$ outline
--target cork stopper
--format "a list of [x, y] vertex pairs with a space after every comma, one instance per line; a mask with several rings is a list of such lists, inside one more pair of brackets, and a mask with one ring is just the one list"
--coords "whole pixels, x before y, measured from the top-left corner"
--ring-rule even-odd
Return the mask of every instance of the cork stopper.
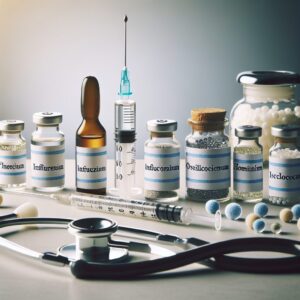
[[225, 118], [226, 112], [224, 109], [218, 108], [196, 108], [198, 109], [193, 109], [191, 112], [191, 117], [188, 121], [188, 122], [192, 127], [193, 129], [201, 131], [210, 131], [223, 130], [225, 125]]

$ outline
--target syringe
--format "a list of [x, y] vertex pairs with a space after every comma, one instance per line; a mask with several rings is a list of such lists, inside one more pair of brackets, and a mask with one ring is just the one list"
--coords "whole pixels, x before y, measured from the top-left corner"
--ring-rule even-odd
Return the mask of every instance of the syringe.
[[119, 196], [123, 198], [129, 198], [133, 195], [140, 194], [142, 189], [134, 188], [135, 178], [135, 156], [136, 150], [135, 146], [136, 136], [136, 102], [131, 97], [132, 94], [129, 79], [127, 65], [127, 23], [128, 19], [126, 15], [124, 19], [125, 31], [125, 63], [121, 75], [120, 89], [118, 93], [119, 97], [115, 102], [115, 152], [116, 150], [115, 159], [115, 188], [108, 191], [111, 193]]
[[220, 211], [217, 211], [215, 215], [211, 216], [206, 216], [195, 212], [190, 208], [142, 200], [128, 199], [123, 199], [119, 197], [104, 195], [97, 195], [75, 192], [73, 193], [59, 192], [51, 194], [42, 193], [38, 193], [28, 190], [22, 190], [18, 191], [7, 192], [9, 193], [23, 195], [29, 195], [39, 197], [45, 197], [57, 200], [62, 203], [70, 205], [79, 208], [126, 216], [142, 218], [157, 221], [164, 221], [172, 223], [185, 224], [214, 226], [215, 230], [220, 230], [222, 225], [222, 217]]
[[60, 201], [76, 207], [93, 210], [133, 217], [137, 217], [159, 221], [167, 221], [167, 222], [198, 225], [214, 225], [216, 230], [221, 230], [221, 214], [219, 210], [214, 216], [206, 216], [193, 212], [192, 208], [187, 208], [180, 206], [158, 203], [148, 201], [131, 199], [132, 200], [109, 196], [95, 195], [80, 193], [75, 193], [67, 194], [61, 193], [51, 194], [51, 197]]

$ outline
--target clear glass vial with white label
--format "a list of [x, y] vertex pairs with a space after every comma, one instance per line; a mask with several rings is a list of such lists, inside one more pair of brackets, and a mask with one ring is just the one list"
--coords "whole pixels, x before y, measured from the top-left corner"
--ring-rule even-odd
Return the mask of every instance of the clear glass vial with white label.
[[150, 138], [145, 142], [144, 151], [144, 194], [146, 199], [150, 200], [154, 200], [162, 202], [170, 202], [178, 200], [178, 192], [180, 181], [180, 144], [176, 139], [174, 133], [177, 129], [177, 122], [173, 120], [160, 119], [158, 120], [151, 120], [147, 122], [147, 127], [150, 132]]
[[262, 133], [262, 128], [257, 126], [246, 125], [235, 128], [235, 134], [238, 139], [238, 143], [233, 150], [233, 197], [235, 200], [239, 200], [247, 202], [254, 203], [261, 201], [263, 197], [263, 147], [260, 145], [258, 140]]
[[225, 118], [226, 110], [218, 108], [200, 108], [191, 110], [191, 118], [187, 121], [192, 128], [192, 133], [186, 137], [186, 195], [187, 199], [194, 201], [204, 202], [211, 199], [215, 199], [221, 202], [229, 200], [230, 196], [230, 150], [228, 137], [224, 131], [227, 121]]
[[26, 142], [22, 134], [23, 129], [24, 131], [24, 122], [19, 120], [4, 120], [0, 122], [0, 188], [4, 190], [13, 190], [17, 189], [24, 188], [26, 184]]
[[64, 134], [59, 130], [59, 125], [62, 121], [62, 114], [57, 112], [38, 112], [33, 115], [33, 121], [36, 125], [36, 130], [32, 133], [31, 142], [31, 184], [34, 189], [45, 192], [51, 192], [59, 190], [63, 188], [65, 181], [65, 167], [64, 154], [65, 150], [64, 145]]
[[274, 204], [278, 205], [289, 206], [299, 203], [300, 183], [300, 150], [299, 145], [300, 125], [276, 125], [272, 127], [272, 134], [275, 139], [274, 145], [271, 147], [269, 155], [269, 201]]

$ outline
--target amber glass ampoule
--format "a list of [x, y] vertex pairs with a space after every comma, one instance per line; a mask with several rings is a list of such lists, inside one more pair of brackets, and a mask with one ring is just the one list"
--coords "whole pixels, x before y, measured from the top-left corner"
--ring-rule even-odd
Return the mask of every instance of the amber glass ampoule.
[[106, 189], [106, 132], [104, 128], [101, 124], [98, 118], [100, 111], [100, 94], [99, 85], [97, 79], [94, 77], [89, 76], [83, 80], [81, 94], [81, 112], [83, 120], [76, 133], [76, 190], [79, 192], [98, 194], [106, 194]]

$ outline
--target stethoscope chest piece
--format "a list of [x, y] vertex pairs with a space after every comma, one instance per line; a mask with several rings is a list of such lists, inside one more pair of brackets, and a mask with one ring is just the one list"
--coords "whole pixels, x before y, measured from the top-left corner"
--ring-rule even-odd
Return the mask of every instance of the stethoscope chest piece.
[[93, 262], [110, 263], [122, 261], [128, 258], [128, 250], [125, 248], [117, 248], [109, 245], [111, 235], [116, 232], [118, 228], [117, 223], [108, 219], [100, 218], [86, 218], [73, 221], [68, 225], [68, 232], [75, 236], [75, 244], [64, 245], [58, 249], [60, 254], [67, 257], [72, 260], [78, 260], [80, 259], [89, 262]]

